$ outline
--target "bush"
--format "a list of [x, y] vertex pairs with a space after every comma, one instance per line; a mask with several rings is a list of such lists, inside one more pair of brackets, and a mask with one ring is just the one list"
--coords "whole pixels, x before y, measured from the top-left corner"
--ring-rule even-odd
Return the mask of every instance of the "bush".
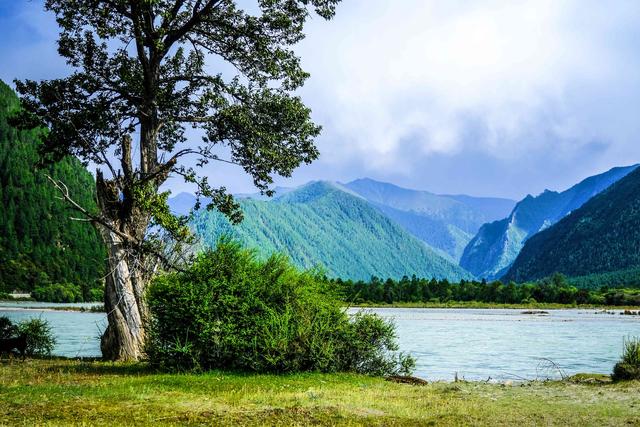
[[640, 379], [640, 367], [638, 366], [622, 362], [618, 362], [614, 367], [613, 371], [612, 378], [615, 381], [636, 380]]
[[27, 345], [26, 354], [29, 356], [47, 356], [51, 354], [56, 343], [48, 321], [38, 318], [32, 318], [19, 323], [17, 327], [18, 331], [18, 335], [25, 335], [27, 339]]
[[44, 301], [58, 303], [68, 303], [83, 302], [83, 296], [81, 287], [71, 283], [54, 283], [39, 286], [34, 289], [33, 294], [37, 301]]
[[0, 339], [4, 339], [14, 337], [18, 332], [17, 326], [13, 324], [9, 318], [5, 316], [0, 316]]
[[16, 325], [7, 316], [0, 316], [0, 338], [10, 338], [25, 335], [27, 342], [26, 355], [31, 356], [35, 355], [42, 356], [50, 355], [56, 343], [49, 324], [46, 320], [35, 318], [24, 320]]
[[216, 250], [203, 253], [186, 272], [162, 275], [154, 280], [147, 294], [151, 317], [148, 326], [147, 355], [151, 364], [162, 368], [185, 370], [235, 369], [261, 372], [348, 371], [378, 375], [387, 375], [410, 371], [413, 365], [412, 358], [396, 353], [395, 332], [392, 324], [374, 315], [358, 314], [352, 319], [346, 314], [332, 286], [316, 271], [299, 272], [284, 256], [275, 255], [264, 261], [257, 260], [254, 252], [242, 249], [236, 242], [221, 240]]
[[640, 380], [640, 338], [635, 337], [624, 340], [622, 360], [614, 366], [612, 377], [613, 381], [628, 380]]
[[104, 301], [104, 290], [101, 286], [97, 288], [93, 288], [89, 290], [89, 295], [87, 303], [88, 302], [100, 302]]

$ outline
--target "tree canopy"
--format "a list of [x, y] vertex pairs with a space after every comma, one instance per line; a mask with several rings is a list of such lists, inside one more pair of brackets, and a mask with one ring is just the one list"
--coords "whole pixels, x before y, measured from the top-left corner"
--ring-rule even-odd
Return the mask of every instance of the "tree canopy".
[[[107, 246], [109, 263], [105, 297], [110, 324], [102, 338], [103, 356], [115, 359], [139, 359], [144, 348], [145, 288], [160, 262], [166, 266], [172, 264], [163, 250], [164, 237], [180, 242], [190, 238], [185, 218], [172, 215], [167, 204], [168, 193], [159, 191], [169, 176], [180, 176], [196, 187], [197, 209], [202, 195], [208, 198], [207, 208], [219, 210], [236, 223], [243, 219], [239, 206], [223, 186], [210, 185], [203, 167], [217, 161], [241, 166], [261, 192], [270, 195], [274, 175], [289, 176], [299, 164], [312, 162], [319, 155], [313, 141], [321, 130], [311, 119], [311, 111], [294, 92], [308, 79], [292, 47], [304, 38], [303, 26], [313, 11], [325, 19], [333, 17], [338, 0], [259, 0], [245, 10], [233, 0], [45, 0], [45, 9], [54, 13], [60, 29], [58, 51], [74, 71], [67, 77], [45, 81], [16, 81], [24, 109], [14, 120], [22, 128], [48, 128], [41, 151], [43, 159], [55, 162], [71, 154], [87, 165], [97, 164], [96, 189], [99, 213], [93, 213], [76, 201], [63, 182], [52, 180], [65, 199], [98, 227]], [[229, 64], [234, 71], [226, 74], [220, 71]], [[160, 237], [158, 230], [168, 233]]]
[[[321, 129], [310, 120], [310, 111], [294, 93], [308, 77], [290, 46], [304, 38], [302, 30], [311, 6], [323, 18], [332, 18], [338, 0], [259, 0], [257, 16], [239, 9], [233, 0], [162, 0], [146, 1], [46, 0], [45, 9], [55, 12], [61, 31], [57, 50], [75, 70], [69, 77], [41, 82], [15, 82], [28, 112], [21, 117], [22, 125], [45, 126], [50, 129], [42, 151], [52, 161], [69, 154], [75, 155], [86, 164], [104, 165], [118, 181], [130, 181], [143, 190], [148, 183], [160, 184], [172, 172], [197, 185], [199, 194], [211, 197], [211, 204], [237, 222], [242, 218], [237, 205], [223, 187], [213, 188], [196, 168], [177, 162], [184, 156], [193, 155], [196, 166], [203, 166], [214, 160], [238, 164], [251, 176], [256, 187], [269, 194], [273, 173], [287, 176], [302, 162], [311, 162], [319, 155], [313, 141]], [[211, 72], [211, 57], [231, 63], [237, 72], [236, 76], [226, 79], [222, 72]], [[131, 136], [140, 132], [140, 159], [136, 163], [131, 157]], [[188, 141], [186, 131], [191, 128], [202, 130], [201, 142]], [[170, 228], [171, 222], [155, 214], [155, 220]], [[215, 152], [219, 146], [228, 156]]]

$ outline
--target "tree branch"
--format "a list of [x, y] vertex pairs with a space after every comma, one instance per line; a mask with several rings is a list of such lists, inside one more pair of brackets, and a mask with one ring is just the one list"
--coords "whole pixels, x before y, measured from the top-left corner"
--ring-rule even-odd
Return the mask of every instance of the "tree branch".
[[192, 16], [183, 26], [169, 33], [164, 40], [164, 51], [167, 52], [174, 43], [183, 37], [202, 21], [203, 17], [217, 7], [223, 0], [208, 0], [206, 4], [198, 11], [197, 8], [200, 2], [195, 4]]
[[162, 262], [164, 266], [179, 271], [183, 271], [173, 263], [163, 254], [158, 251], [151, 249], [147, 246], [143, 245], [143, 242], [130, 235], [119, 230], [102, 217], [93, 214], [79, 204], [71, 198], [68, 187], [61, 181], [54, 180], [51, 176], [46, 175], [47, 178], [61, 194], [64, 201], [70, 204], [72, 208], [78, 211], [87, 217], [86, 219], [78, 218], [72, 218], [72, 220], [96, 223], [101, 225], [141, 251], [150, 253], [158, 258]]
[[63, 199], [74, 209], [86, 216], [91, 221], [97, 223], [105, 227], [120, 237], [130, 242], [137, 242], [137, 239], [121, 231], [114, 227], [105, 219], [92, 213], [71, 198], [68, 187], [61, 181], [54, 180], [50, 175], [46, 175], [47, 178], [61, 194]]
[[180, 9], [184, 4], [184, 0], [177, 0], [174, 4], [170, 12], [166, 18], [162, 22], [160, 28], [160, 33], [162, 34], [169, 29], [171, 25], [177, 16]]

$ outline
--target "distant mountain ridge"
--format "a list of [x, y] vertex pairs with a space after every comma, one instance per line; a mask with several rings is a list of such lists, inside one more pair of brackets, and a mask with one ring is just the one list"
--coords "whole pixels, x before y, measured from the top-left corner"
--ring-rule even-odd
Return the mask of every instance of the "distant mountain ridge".
[[[271, 199], [259, 194], [236, 194], [237, 199], [270, 200], [287, 200], [287, 193], [295, 192], [294, 198], [302, 197], [304, 187], [319, 182], [329, 183], [342, 191], [365, 200], [372, 206], [444, 257], [457, 264], [467, 243], [471, 240], [482, 224], [506, 216], [512, 209], [516, 202], [512, 200], [501, 198], [477, 197], [462, 195], [439, 195], [425, 191], [406, 189], [395, 185], [366, 178], [362, 178], [345, 184], [325, 181], [313, 181], [297, 188], [277, 187], [275, 196]], [[187, 214], [195, 201], [193, 194], [181, 193], [171, 200], [172, 209], [177, 213]]]
[[519, 254], [525, 243], [530, 237], [556, 223], [574, 210], [580, 208], [584, 203], [636, 169], [638, 165], [614, 168], [604, 173], [587, 178], [564, 192], [546, 191], [535, 197], [529, 195], [519, 202], [507, 218], [483, 225], [476, 236], [469, 242], [460, 260], [460, 265], [478, 277], [497, 278], [504, 274]]
[[281, 195], [269, 201], [248, 198], [240, 200], [246, 218], [239, 226], [232, 226], [225, 217], [216, 212], [198, 211], [193, 220], [194, 230], [208, 246], [214, 245], [222, 234], [230, 235], [265, 255], [275, 252], [285, 252], [298, 266], [306, 268], [322, 265], [330, 276], [357, 279], [368, 279], [372, 276], [385, 277], [399, 277], [415, 274], [422, 277], [435, 277], [456, 280], [472, 278], [470, 274], [423, 243], [376, 209], [368, 202], [340, 184], [316, 181]]
[[342, 185], [365, 199], [412, 234], [432, 247], [446, 254], [457, 263], [467, 244], [483, 224], [506, 216], [514, 208], [516, 201], [502, 198], [476, 197], [463, 195], [440, 195], [425, 191], [407, 189], [391, 184], [363, 178]]
[[530, 238], [505, 276], [506, 280], [524, 281], [540, 279], [556, 272], [564, 273], [569, 276], [586, 276], [592, 274], [602, 274], [619, 271], [623, 273], [640, 267], [640, 169], [636, 169], [588, 201], [555, 224]]
[[[495, 279], [505, 274], [530, 237], [553, 225], [635, 169], [635, 165], [615, 168], [604, 173], [590, 177], [562, 192], [546, 190], [538, 196], [529, 195], [517, 203], [509, 199], [475, 197], [463, 195], [438, 195], [426, 191], [412, 190], [365, 178], [346, 183], [315, 181], [297, 188], [279, 188], [275, 197], [267, 198], [258, 194], [237, 195], [245, 213], [245, 223], [233, 228], [219, 213], [198, 212], [194, 222], [196, 230], [210, 246], [223, 234], [230, 234], [265, 254], [276, 251], [287, 253], [301, 267], [323, 264], [331, 275], [367, 279], [371, 275], [395, 277], [407, 274], [452, 278], [469, 277]], [[195, 200], [194, 195], [183, 193], [169, 200], [175, 213], [188, 213]]]

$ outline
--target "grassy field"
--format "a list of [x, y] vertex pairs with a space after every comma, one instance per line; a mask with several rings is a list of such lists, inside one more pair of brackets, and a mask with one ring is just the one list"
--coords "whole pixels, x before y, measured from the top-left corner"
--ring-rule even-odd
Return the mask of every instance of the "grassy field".
[[640, 382], [614, 384], [595, 382], [540, 382], [520, 384], [440, 383], [418, 386], [392, 383], [381, 379], [348, 374], [256, 375], [215, 372], [199, 375], [149, 373], [145, 366], [64, 360], [0, 361], [0, 424], [5, 425], [276, 425], [546, 425], [640, 425]]

